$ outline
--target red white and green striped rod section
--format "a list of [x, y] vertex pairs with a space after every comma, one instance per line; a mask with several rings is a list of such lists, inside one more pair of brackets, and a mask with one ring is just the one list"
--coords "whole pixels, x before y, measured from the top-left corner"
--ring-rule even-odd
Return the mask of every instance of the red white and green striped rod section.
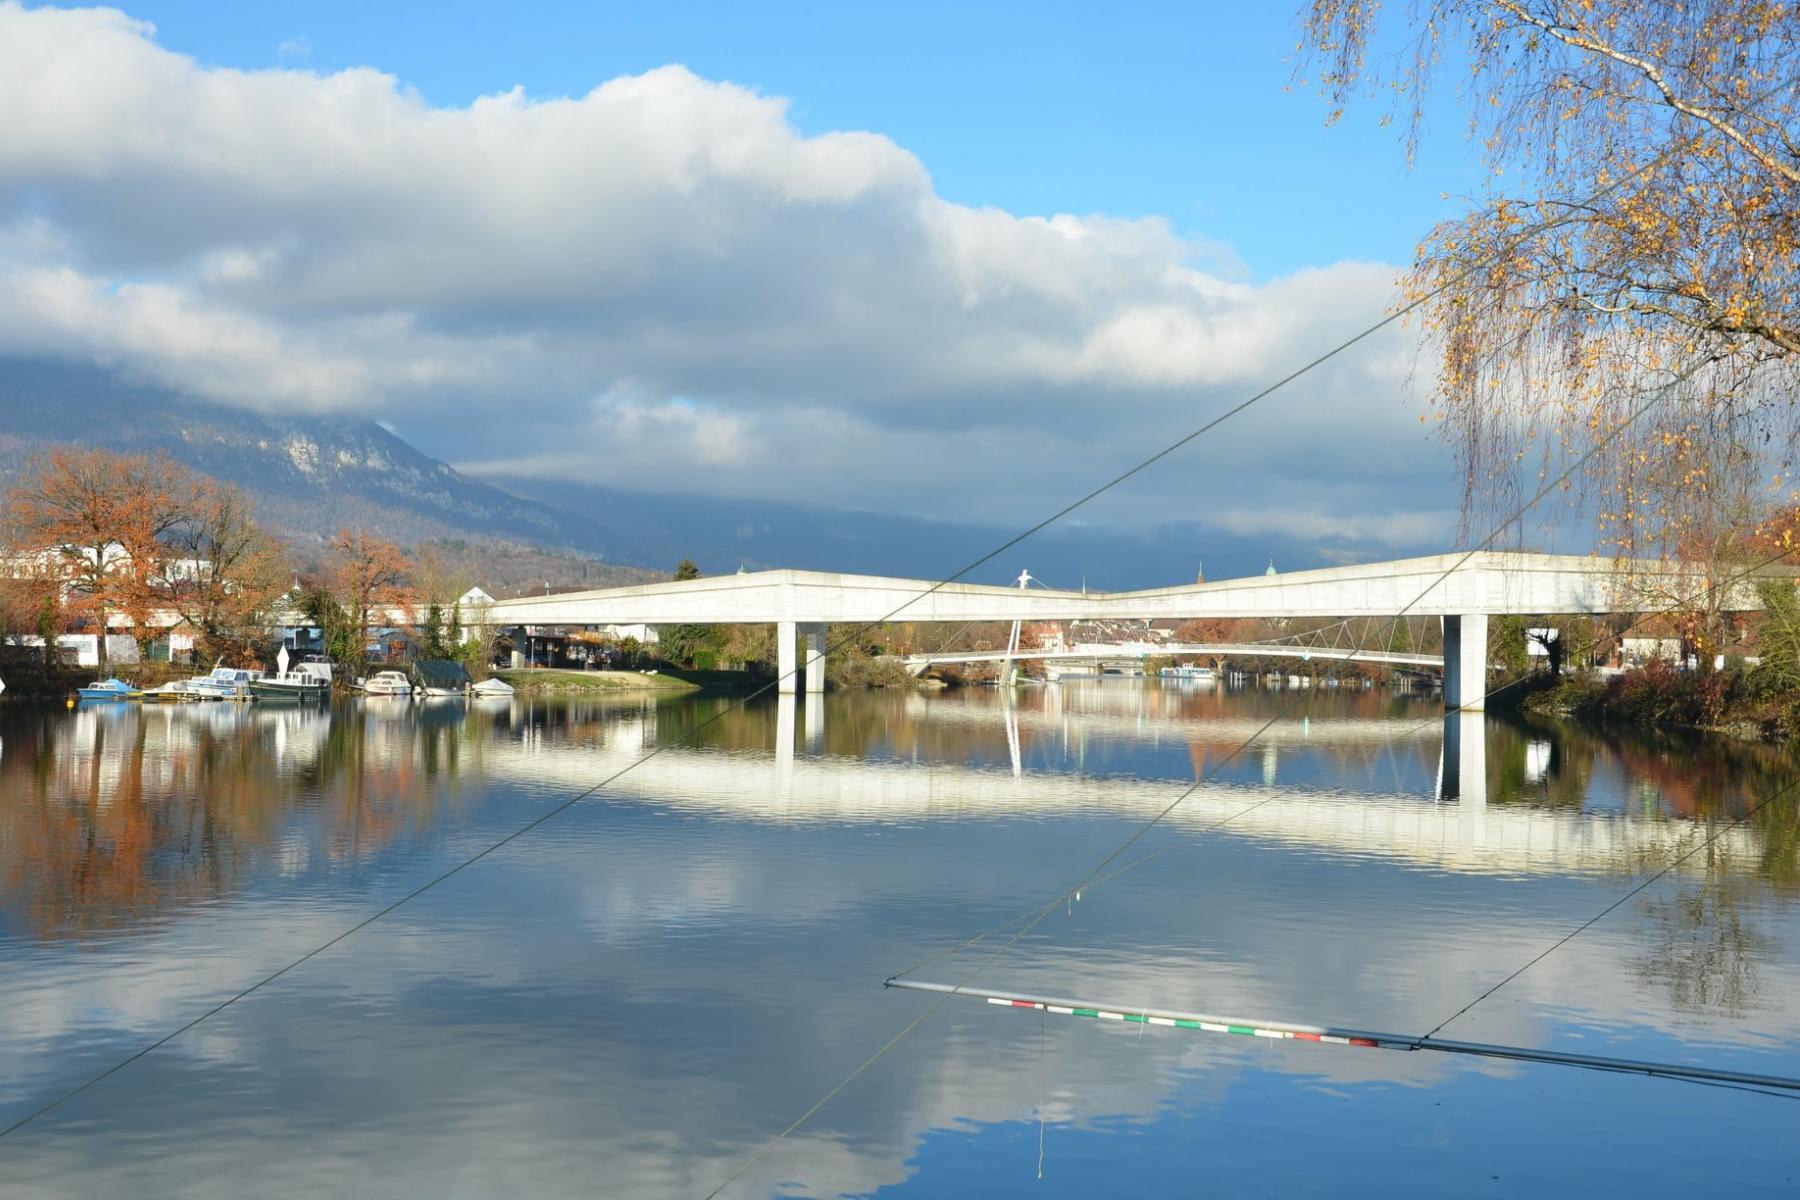
[[886, 987], [983, 999], [990, 1004], [1053, 1014], [1263, 1038], [1406, 1051], [1420, 1050], [1756, 1087], [1800, 1093], [1800, 1078], [1764, 1075], [1724, 1069], [1569, 1053], [1555, 1050], [1469, 1042], [1278, 1021], [1243, 1018], [1142, 1006], [1127, 1007], [1077, 1000], [897, 978], [885, 980]]

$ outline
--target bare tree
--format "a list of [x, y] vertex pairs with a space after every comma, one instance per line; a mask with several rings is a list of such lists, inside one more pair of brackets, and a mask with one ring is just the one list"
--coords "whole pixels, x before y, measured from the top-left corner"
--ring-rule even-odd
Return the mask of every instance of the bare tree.
[[207, 659], [222, 657], [245, 659], [253, 653], [256, 632], [266, 628], [268, 613], [285, 591], [291, 572], [282, 544], [256, 522], [254, 504], [242, 491], [229, 485], [206, 481], [197, 491], [188, 517], [170, 539], [183, 557], [170, 563], [169, 593], [171, 603], [195, 633], [198, 651]]

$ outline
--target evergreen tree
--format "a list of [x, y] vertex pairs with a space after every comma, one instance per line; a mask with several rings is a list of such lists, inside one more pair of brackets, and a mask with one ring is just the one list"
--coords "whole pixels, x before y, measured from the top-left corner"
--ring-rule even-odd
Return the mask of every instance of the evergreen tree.
[[[688, 667], [716, 662], [723, 635], [721, 628], [713, 625], [682, 624], [659, 627], [659, 652], [663, 660], [673, 665]], [[685, 558], [676, 567], [674, 577], [675, 581], [691, 581], [703, 577], [693, 559]]]
[[423, 657], [427, 659], [440, 660], [449, 658], [449, 649], [446, 644], [444, 614], [440, 605], [433, 603], [429, 607], [423, 631]]

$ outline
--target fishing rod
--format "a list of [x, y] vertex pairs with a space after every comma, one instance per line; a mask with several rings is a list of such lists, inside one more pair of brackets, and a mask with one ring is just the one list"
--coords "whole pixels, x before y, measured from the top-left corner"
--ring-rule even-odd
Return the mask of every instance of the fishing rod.
[[1398, 1034], [1276, 1020], [1254, 1019], [1143, 1006], [1124, 1007], [1086, 1001], [892, 977], [883, 982], [885, 987], [986, 1000], [990, 1004], [1053, 1014], [1263, 1038], [1403, 1051], [1425, 1050], [1494, 1059], [1512, 1060], [1728, 1085], [1770, 1089], [1800, 1095], [1800, 1078], [1765, 1075], [1726, 1069], [1572, 1053], [1556, 1050], [1440, 1039], [1426, 1035]]

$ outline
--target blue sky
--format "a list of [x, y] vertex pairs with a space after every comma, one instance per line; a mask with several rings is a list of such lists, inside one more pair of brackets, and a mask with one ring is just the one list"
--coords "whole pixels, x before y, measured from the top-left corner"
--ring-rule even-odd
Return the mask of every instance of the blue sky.
[[608, 79], [672, 63], [791, 100], [790, 117], [807, 134], [847, 129], [882, 132], [921, 157], [945, 199], [1024, 214], [1062, 212], [1167, 217], [1182, 231], [1229, 243], [1256, 279], [1345, 258], [1403, 262], [1427, 228], [1456, 207], [1442, 198], [1477, 190], [1480, 170], [1455, 118], [1437, 121], [1410, 171], [1397, 132], [1371, 102], [1328, 129], [1317, 89], [1292, 85], [1298, 0], [1291, 3], [1147, 3], [1127, 6], [1057, 3], [854, 5], [817, 3], [491, 4], [282, 0], [253, 4], [145, 2], [127, 10], [156, 24], [161, 44], [220, 66], [379, 67], [438, 105], [457, 105], [519, 85], [532, 97], [579, 96]]
[[[367, 416], [467, 472], [902, 513], [989, 525], [1028, 523], [1362, 330], [1387, 310], [1412, 247], [1480, 181], [1455, 105], [1445, 105], [1414, 166], [1372, 102], [1327, 127], [1325, 100], [1293, 81], [1296, 26], [1285, 4], [1142, 5], [1121, 13], [1068, 5], [762, 5], [131, 4], [121, 12], [0, 3], [0, 292], [0, 352], [97, 360], [202, 397], [251, 409]], [[1421, 423], [1420, 331], [1392, 326], [1082, 514], [1128, 525], [1202, 519], [1234, 537], [1309, 542], [1362, 556], [1444, 548], [1456, 533], [1454, 464]]]

